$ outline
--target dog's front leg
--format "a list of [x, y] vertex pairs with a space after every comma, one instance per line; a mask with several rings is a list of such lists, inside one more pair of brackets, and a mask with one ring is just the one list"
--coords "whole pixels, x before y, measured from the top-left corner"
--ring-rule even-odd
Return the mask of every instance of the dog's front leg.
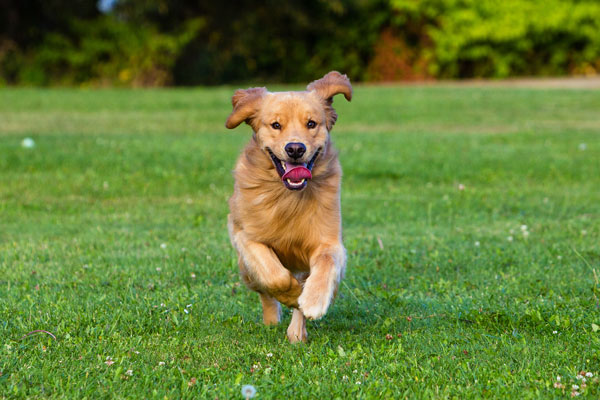
[[269, 247], [259, 242], [251, 241], [242, 230], [233, 233], [232, 239], [233, 243], [236, 248], [246, 270], [247, 277], [250, 283], [252, 289], [269, 295], [289, 307], [298, 307], [298, 298], [302, 290], [301, 286], [297, 279], [283, 266], [274, 251]]
[[326, 312], [337, 292], [339, 283], [344, 274], [346, 261], [346, 252], [341, 242], [334, 245], [326, 246], [320, 246], [311, 257], [310, 262], [310, 274], [306, 281], [303, 291], [298, 300], [299, 307], [302, 312], [307, 318], [312, 320], [321, 318]]

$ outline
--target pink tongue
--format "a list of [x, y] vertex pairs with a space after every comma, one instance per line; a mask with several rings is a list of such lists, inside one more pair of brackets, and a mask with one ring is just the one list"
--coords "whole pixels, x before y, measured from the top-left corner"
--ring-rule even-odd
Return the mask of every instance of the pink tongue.
[[289, 179], [294, 182], [298, 182], [304, 179], [311, 179], [312, 177], [311, 171], [302, 165], [298, 165], [290, 164], [286, 162], [286, 166], [287, 172], [283, 175], [282, 180]]

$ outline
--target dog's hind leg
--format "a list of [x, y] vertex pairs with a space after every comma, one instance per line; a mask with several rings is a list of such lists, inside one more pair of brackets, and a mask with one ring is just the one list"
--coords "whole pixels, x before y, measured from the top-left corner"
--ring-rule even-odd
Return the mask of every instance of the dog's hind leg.
[[302, 312], [298, 309], [294, 307], [291, 321], [289, 326], [287, 330], [287, 336], [290, 343], [304, 342], [307, 340], [306, 321], [305, 317]]
[[269, 295], [263, 293], [259, 293], [260, 299], [262, 304], [263, 312], [263, 321], [265, 325], [277, 325], [280, 321], [281, 308], [280, 304], [276, 299]]

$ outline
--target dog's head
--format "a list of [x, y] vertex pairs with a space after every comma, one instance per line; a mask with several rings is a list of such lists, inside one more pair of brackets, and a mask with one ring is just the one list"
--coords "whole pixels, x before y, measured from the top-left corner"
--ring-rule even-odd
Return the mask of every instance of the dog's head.
[[269, 92], [264, 88], [253, 88], [236, 91], [232, 98], [233, 110], [226, 121], [226, 128], [233, 129], [243, 122], [248, 123], [253, 129], [255, 138], [259, 146], [272, 161], [276, 172], [288, 190], [302, 190], [312, 177], [312, 169], [325, 149], [329, 139], [329, 133], [338, 117], [332, 106], [334, 96], [341, 93], [349, 102], [352, 97], [352, 87], [348, 78], [334, 70], [320, 79], [309, 84], [306, 91], [296, 92]]

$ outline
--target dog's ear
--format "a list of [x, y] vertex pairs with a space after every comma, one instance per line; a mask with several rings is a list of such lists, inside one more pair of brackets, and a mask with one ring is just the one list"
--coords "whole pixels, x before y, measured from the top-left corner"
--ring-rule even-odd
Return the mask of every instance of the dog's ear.
[[307, 91], [314, 91], [322, 98], [332, 103], [334, 95], [342, 93], [346, 99], [351, 102], [353, 90], [348, 77], [336, 71], [331, 71], [322, 78], [311, 83], [307, 87]]
[[337, 119], [337, 114], [332, 106], [333, 98], [336, 94], [343, 94], [347, 101], [351, 101], [353, 92], [352, 86], [348, 77], [336, 71], [331, 71], [322, 78], [312, 82], [307, 86], [307, 90], [314, 93], [324, 101], [326, 108], [325, 108], [327, 116], [327, 127], [329, 131], [332, 128]]
[[233, 111], [228, 118], [225, 125], [228, 129], [233, 129], [243, 122], [249, 123], [258, 110], [263, 99], [267, 92], [266, 88], [262, 87], [255, 88], [251, 88], [244, 90], [242, 89], [236, 90], [232, 98]]

